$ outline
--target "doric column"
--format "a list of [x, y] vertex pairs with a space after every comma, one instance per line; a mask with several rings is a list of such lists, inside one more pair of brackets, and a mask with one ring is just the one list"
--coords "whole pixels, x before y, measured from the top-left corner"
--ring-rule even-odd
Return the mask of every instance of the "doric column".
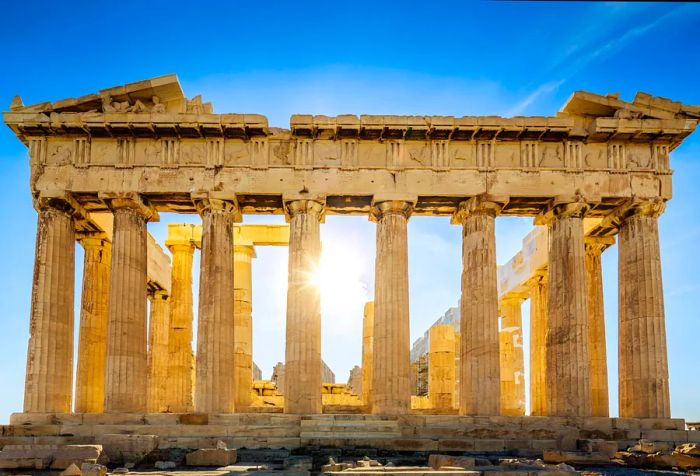
[[313, 200], [295, 200], [285, 203], [290, 225], [286, 333], [285, 370], [285, 413], [322, 413], [321, 384], [321, 334], [320, 291], [317, 284], [313, 282], [313, 274], [318, 268], [321, 254], [320, 223], [323, 212], [323, 204]]
[[191, 239], [174, 239], [170, 237], [165, 243], [172, 255], [170, 310], [170, 320], [168, 340], [168, 391], [166, 395], [168, 410], [175, 413], [182, 413], [193, 412], [193, 386], [194, 356], [192, 351], [193, 329], [193, 307], [192, 270], [195, 245]]
[[170, 305], [168, 293], [162, 290], [157, 290], [149, 293], [150, 306], [148, 358], [148, 378], [147, 411], [152, 413], [168, 411], [168, 406], [166, 396], [169, 389], [167, 380], [169, 363], [168, 338], [170, 323]]
[[587, 299], [588, 311], [588, 345], [590, 377], [592, 396], [592, 416], [598, 416], [605, 417], [609, 416], [609, 404], [606, 347], [601, 256], [603, 250], [614, 243], [614, 238], [603, 238], [585, 237]]
[[147, 393], [147, 221], [157, 219], [157, 214], [144, 204], [136, 194], [126, 194], [109, 199], [114, 216], [113, 227], [113, 242], [109, 294], [107, 333], [104, 412], [146, 412]]
[[99, 413], [103, 412], [106, 351], [106, 345], [111, 255], [111, 244], [103, 235], [88, 234], [78, 237], [84, 249], [84, 259], [77, 367], [75, 393], [75, 413]]
[[371, 411], [372, 380], [373, 358], [373, 343], [374, 321], [374, 301], [366, 302], [364, 307], [363, 328], [362, 353], [362, 364], [361, 368], [362, 374], [362, 402], [370, 413]]
[[373, 350], [372, 412], [376, 414], [404, 414], [410, 410], [410, 353], [408, 275], [407, 225], [413, 206], [410, 202], [397, 200], [377, 202], [372, 208], [372, 218], [376, 220], [376, 246]]
[[433, 325], [429, 331], [429, 339], [428, 394], [431, 407], [437, 409], [453, 409], [455, 405], [455, 331], [453, 325]]
[[234, 245], [234, 367], [233, 372], [235, 409], [239, 411], [251, 405], [252, 379], [252, 339], [252, 269], [251, 262], [255, 255], [254, 247], [246, 245]]
[[620, 417], [655, 418], [670, 418], [670, 407], [664, 305], [657, 218], [664, 210], [664, 203], [659, 201], [640, 204], [631, 209], [621, 225], [618, 237], [619, 257], [619, 407]]
[[523, 296], [512, 295], [500, 300], [499, 313], [502, 317], [500, 335], [500, 398], [501, 414], [511, 416], [521, 416], [525, 414], [525, 380], [523, 346], [523, 336], [521, 308]]
[[35, 204], [38, 211], [37, 231], [30, 317], [30, 322], [24, 402], [24, 412], [56, 412], [67, 413], [71, 411], [72, 397], [74, 305], [74, 258], [75, 236], [71, 206], [61, 200], [39, 199]]
[[233, 304], [234, 288], [233, 251], [233, 223], [238, 211], [234, 202], [216, 199], [197, 200], [196, 204], [203, 221], [199, 296], [195, 392], [195, 411], [202, 413], [230, 413], [234, 411], [233, 386], [233, 361], [234, 345]]
[[548, 314], [548, 329], [546, 337], [546, 384], [548, 396], [548, 413], [553, 416], [591, 416], [591, 393], [588, 350], [588, 321], [583, 218], [588, 206], [581, 201], [554, 206], [546, 218], [549, 226], [549, 244], [548, 261], [549, 265]]
[[501, 208], [500, 204], [476, 197], [461, 204], [453, 219], [453, 223], [463, 224], [461, 299], [460, 311], [461, 319], [461, 348], [460, 413], [464, 415], [500, 415], [500, 372], [499, 349], [497, 275], [496, 270], [495, 218]]
[[530, 414], [534, 416], [544, 416], [548, 414], [546, 383], [546, 344], [547, 322], [547, 269], [538, 271], [527, 283], [530, 290], [530, 404]]

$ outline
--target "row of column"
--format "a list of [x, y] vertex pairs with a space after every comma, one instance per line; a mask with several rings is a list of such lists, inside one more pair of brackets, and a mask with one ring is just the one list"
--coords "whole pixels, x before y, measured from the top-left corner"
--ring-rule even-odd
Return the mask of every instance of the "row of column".
[[[550, 231], [549, 276], [533, 279], [532, 308], [532, 390], [533, 414], [590, 416], [607, 405], [600, 275], [587, 273], [583, 220], [587, 205], [576, 202], [554, 206], [546, 218]], [[76, 389], [76, 411], [100, 408], [107, 412], [147, 411], [148, 394], [146, 291], [146, 222], [156, 214], [134, 194], [109, 199], [114, 215], [113, 246], [98, 236], [79, 237], [86, 249], [83, 316], [80, 326], [91, 330], [86, 336], [106, 336], [104, 350], [81, 336], [80, 351], [94, 356], [79, 365]], [[195, 388], [192, 392], [191, 315], [191, 276], [174, 274], [172, 297], [152, 295], [152, 313], [163, 313], [167, 304], [173, 317], [167, 336], [168, 356], [167, 381], [179, 383], [167, 389], [174, 394], [173, 411], [232, 412], [235, 405], [234, 354], [250, 352], [235, 346], [234, 312], [247, 313], [251, 297], [234, 294], [232, 225], [236, 211], [233, 202], [203, 198], [195, 203], [203, 221]], [[620, 416], [663, 417], [669, 416], [668, 380], [657, 222], [663, 204], [647, 203], [633, 206], [620, 223], [619, 243], [620, 255]], [[25, 412], [70, 412], [72, 394], [74, 233], [71, 206], [60, 200], [40, 200], [25, 397]], [[462, 203], [453, 220], [463, 227], [462, 263], [460, 412], [472, 415], [499, 415], [501, 390], [494, 222], [502, 205], [477, 197]], [[410, 410], [407, 225], [413, 206], [410, 201], [390, 200], [376, 203], [370, 212], [376, 226], [375, 296], [372, 329], [373, 350], [368, 400], [374, 413], [399, 414]], [[324, 204], [314, 200], [295, 200], [284, 204], [290, 221], [287, 320], [285, 410], [290, 413], [317, 413], [321, 411], [320, 296], [310, 277], [320, 260], [320, 228]], [[174, 270], [191, 268], [193, 247], [173, 248]], [[163, 346], [163, 329], [153, 319], [150, 346]], [[104, 357], [104, 385], [94, 373]]]

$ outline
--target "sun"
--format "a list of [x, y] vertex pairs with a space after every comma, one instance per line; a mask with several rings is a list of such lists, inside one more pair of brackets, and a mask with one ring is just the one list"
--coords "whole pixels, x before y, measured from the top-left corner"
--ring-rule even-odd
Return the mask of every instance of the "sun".
[[362, 279], [362, 257], [352, 249], [341, 245], [324, 243], [322, 250], [319, 266], [311, 274], [310, 282], [320, 290], [322, 307], [336, 309], [351, 308], [364, 303], [367, 293], [366, 286]]

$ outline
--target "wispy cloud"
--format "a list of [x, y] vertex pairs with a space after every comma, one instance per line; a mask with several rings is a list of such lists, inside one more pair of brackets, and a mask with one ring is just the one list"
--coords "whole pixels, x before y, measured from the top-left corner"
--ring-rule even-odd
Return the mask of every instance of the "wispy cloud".
[[543, 95], [556, 91], [565, 81], [564, 79], [548, 82], [541, 85], [529, 94], [512, 108], [507, 114], [509, 116], [516, 116], [521, 114], [532, 104]]

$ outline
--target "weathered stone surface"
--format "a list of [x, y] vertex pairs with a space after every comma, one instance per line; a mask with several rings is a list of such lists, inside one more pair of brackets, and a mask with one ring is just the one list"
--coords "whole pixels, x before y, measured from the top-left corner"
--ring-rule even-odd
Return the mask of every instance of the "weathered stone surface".
[[650, 454], [660, 452], [669, 452], [674, 450], [675, 445], [672, 443], [661, 441], [656, 441], [641, 439], [636, 445], [630, 447], [628, 451], [633, 452], [645, 453]]
[[428, 461], [428, 465], [434, 469], [438, 469], [448, 467], [470, 468], [476, 465], [475, 459], [472, 457], [461, 456], [445, 455], [440, 455], [430, 454]]
[[591, 452], [593, 453], [578, 451], [544, 450], [543, 455], [543, 460], [547, 463], [564, 463], [578, 466], [589, 465], [602, 465], [609, 464], [612, 458], [603, 452]]
[[700, 457], [674, 452], [673, 454], [659, 453], [648, 455], [648, 459], [650, 462], [652, 467], [663, 469], [677, 468], [683, 470], [700, 469]]
[[696, 443], [686, 443], [688, 444], [679, 445], [675, 450], [677, 453], [695, 456], [700, 456], [700, 446]]
[[81, 476], [82, 474], [81, 470], [80, 469], [75, 463], [71, 463], [67, 468], [60, 473], [60, 476]]
[[213, 467], [221, 467], [230, 465], [235, 463], [237, 458], [237, 453], [235, 449], [217, 448], [206, 448], [204, 449], [199, 449], [186, 455], [186, 465], [190, 466]]
[[156, 461], [154, 465], [156, 469], [164, 470], [173, 469], [177, 467], [176, 463], [172, 461]]
[[81, 470], [82, 476], [106, 476], [107, 472], [107, 468], [100, 464], [82, 463]]
[[611, 458], [618, 452], [618, 445], [616, 441], [611, 441], [599, 439], [583, 439], [577, 441], [577, 446], [579, 450], [590, 453], [600, 452]]
[[95, 437], [96, 441], [103, 446], [105, 454], [108, 456], [110, 463], [114, 464], [133, 463], [138, 463], [148, 454], [158, 447], [159, 437], [155, 435], [141, 434], [103, 434]]

